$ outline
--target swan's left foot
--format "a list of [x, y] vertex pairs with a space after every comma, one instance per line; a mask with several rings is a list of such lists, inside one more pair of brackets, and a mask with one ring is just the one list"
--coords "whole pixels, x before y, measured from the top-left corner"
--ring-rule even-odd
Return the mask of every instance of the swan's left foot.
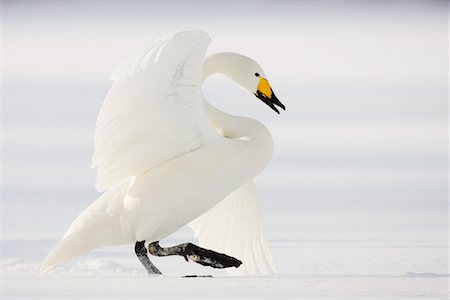
[[148, 250], [150, 254], [157, 256], [162, 256], [179, 255], [184, 257], [186, 261], [190, 260], [205, 266], [209, 266], [215, 268], [220, 268], [239, 267], [242, 263], [241, 261], [233, 257], [220, 253], [211, 250], [205, 249], [191, 243], [186, 243], [171, 247], [163, 248], [159, 245], [159, 241], [148, 244]]
[[145, 247], [145, 241], [139, 241], [135, 243], [135, 252], [139, 260], [140, 261], [147, 271], [149, 275], [160, 275], [162, 274], [150, 260], [147, 254], [147, 250]]

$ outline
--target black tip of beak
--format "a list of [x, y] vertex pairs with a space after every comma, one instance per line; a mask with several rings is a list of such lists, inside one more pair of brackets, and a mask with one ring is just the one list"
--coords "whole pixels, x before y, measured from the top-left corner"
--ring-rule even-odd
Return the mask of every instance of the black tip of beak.
[[270, 107], [278, 114], [280, 114], [279, 110], [277, 108], [275, 105], [276, 105], [284, 110], [285, 110], [285, 106], [281, 103], [272, 91], [272, 96], [273, 97], [269, 98], [265, 95], [259, 91], [258, 90], [255, 94], [255, 96], [261, 100]]
[[272, 91], [272, 97], [271, 99], [273, 103], [284, 110], [285, 110], [285, 107], [279, 100]]

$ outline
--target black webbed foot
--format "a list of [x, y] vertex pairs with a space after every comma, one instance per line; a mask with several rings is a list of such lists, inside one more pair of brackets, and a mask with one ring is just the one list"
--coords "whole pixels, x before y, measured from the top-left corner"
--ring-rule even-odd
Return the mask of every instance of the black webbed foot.
[[145, 268], [150, 275], [158, 274], [162, 274], [150, 260], [147, 254], [147, 250], [145, 247], [145, 241], [140, 241], [142, 242], [136, 242], [135, 247], [135, 252], [139, 260]]
[[156, 256], [162, 256], [179, 255], [184, 257], [186, 261], [190, 260], [194, 262], [198, 263], [204, 266], [209, 266], [215, 268], [220, 268], [239, 267], [242, 263], [241, 261], [235, 258], [222, 253], [220, 253], [200, 247], [191, 243], [186, 243], [171, 247], [163, 248], [159, 245], [159, 241], [157, 241], [149, 244], [148, 249], [149, 253]]

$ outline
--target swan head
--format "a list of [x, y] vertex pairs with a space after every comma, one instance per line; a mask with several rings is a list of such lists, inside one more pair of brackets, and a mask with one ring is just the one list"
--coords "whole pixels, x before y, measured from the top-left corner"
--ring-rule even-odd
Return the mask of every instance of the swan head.
[[259, 79], [256, 92], [254, 93], [257, 98], [258, 98], [270, 107], [279, 114], [280, 113], [276, 106], [277, 106], [285, 110], [285, 106], [281, 103], [272, 90], [272, 89], [268, 81], [264, 75], [264, 77], [258, 72], [257, 72], [253, 75], [258, 78], [260, 78]]
[[285, 106], [281, 103], [275, 95], [261, 66], [252, 59], [240, 54], [229, 52], [224, 52], [211, 55], [206, 59], [204, 69], [204, 78], [213, 73], [221, 73], [229, 77], [239, 85], [239, 86], [253, 94], [260, 100], [279, 114], [280, 113], [277, 106], [285, 111]]
[[279, 114], [280, 112], [276, 106], [285, 110], [285, 106], [281, 103], [274, 93], [264, 72], [261, 66], [252, 59], [248, 57], [242, 55], [236, 54], [240, 56], [240, 65], [238, 69], [240, 74], [236, 81], [241, 87], [255, 95], [256, 97], [275, 111]]

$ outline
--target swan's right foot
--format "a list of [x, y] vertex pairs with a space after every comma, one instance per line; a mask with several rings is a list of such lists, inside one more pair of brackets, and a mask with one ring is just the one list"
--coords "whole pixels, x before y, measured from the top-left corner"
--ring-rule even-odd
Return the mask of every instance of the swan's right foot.
[[148, 248], [149, 253], [156, 256], [164, 256], [179, 255], [184, 257], [186, 261], [190, 260], [204, 266], [210, 266], [210, 267], [223, 269], [224, 268], [234, 267], [238, 268], [242, 263], [241, 261], [235, 258], [222, 253], [217, 252], [203, 248], [191, 243], [186, 243], [170, 247], [163, 248], [159, 245], [159, 241], [149, 243]]
[[135, 247], [135, 252], [139, 260], [145, 268], [147, 271], [149, 275], [160, 275], [162, 274], [150, 260], [147, 254], [147, 249], [145, 246], [145, 241], [140, 241], [142, 242], [136, 242]]

